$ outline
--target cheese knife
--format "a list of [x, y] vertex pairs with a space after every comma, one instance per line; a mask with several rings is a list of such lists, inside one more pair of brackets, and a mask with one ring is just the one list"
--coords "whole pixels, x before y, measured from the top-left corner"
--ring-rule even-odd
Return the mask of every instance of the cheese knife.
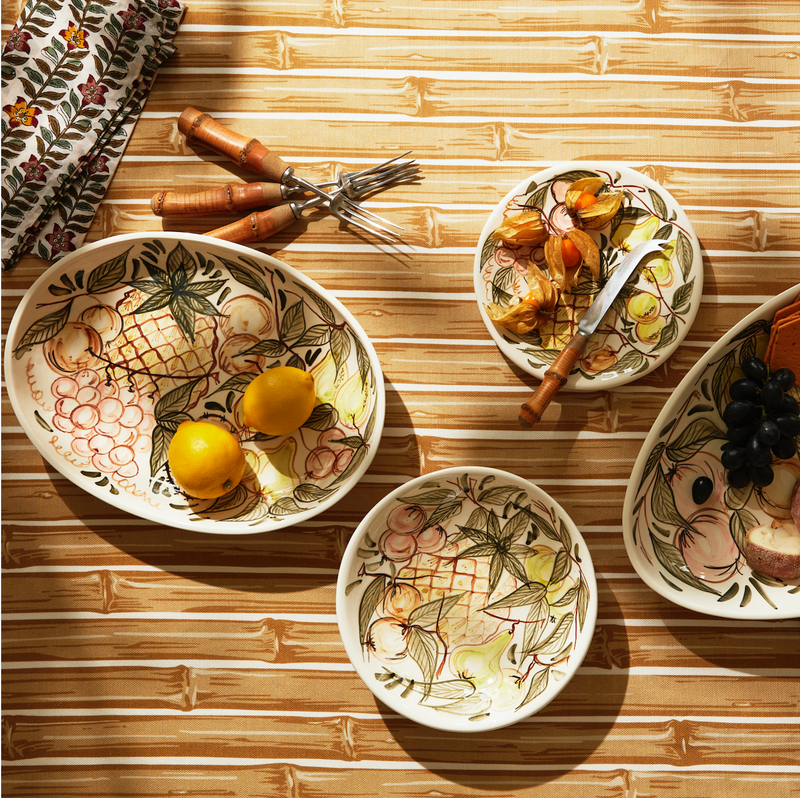
[[592, 304], [582, 318], [578, 325], [578, 330], [545, 373], [543, 381], [529, 400], [522, 405], [519, 415], [519, 422], [521, 426], [528, 429], [541, 420], [542, 414], [555, 395], [565, 384], [571, 371], [583, 352], [590, 337], [596, 330], [622, 289], [643, 259], [653, 253], [662, 251], [667, 240], [651, 240], [638, 245], [622, 260], [604, 286], [595, 297]]

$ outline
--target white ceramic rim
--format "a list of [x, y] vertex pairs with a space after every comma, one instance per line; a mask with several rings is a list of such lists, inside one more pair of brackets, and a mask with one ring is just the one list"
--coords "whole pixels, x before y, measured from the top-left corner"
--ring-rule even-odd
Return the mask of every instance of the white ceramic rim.
[[[800, 595], [794, 596], [798, 607], [782, 607], [769, 613], [757, 609], [759, 605], [752, 603], [744, 608], [736, 604], [719, 603], [708, 594], [695, 589], [690, 593], [669, 592], [654, 570], [643, 558], [633, 540], [633, 532], [630, 521], [638, 485], [649, 455], [653, 448], [661, 430], [673, 412], [673, 408], [682, 401], [685, 389], [695, 384], [711, 360], [716, 359], [724, 348], [742, 331], [757, 320], [771, 318], [777, 310], [786, 305], [797, 295], [800, 285], [796, 285], [773, 298], [749, 314], [721, 337], [691, 369], [670, 396], [655, 421], [642, 446], [636, 461], [628, 484], [623, 509], [623, 536], [628, 556], [638, 575], [652, 590], [676, 605], [711, 616], [740, 620], [780, 620], [800, 617]], [[749, 567], [745, 563], [744, 567], [749, 573]], [[771, 598], [775, 599], [775, 594], [770, 594]]]
[[[61, 474], [86, 492], [108, 504], [138, 517], [169, 527], [212, 534], [233, 535], [248, 535], [277, 531], [302, 523], [334, 506], [360, 481], [374, 458], [381, 441], [385, 417], [385, 386], [381, 366], [373, 345], [360, 324], [342, 302], [310, 278], [286, 263], [258, 250], [230, 242], [196, 234], [167, 231], [156, 231], [115, 236], [82, 247], [54, 263], [36, 280], [16, 308], [7, 334], [4, 361], [5, 376], [8, 396], [15, 414], [25, 433], [44, 459]], [[224, 250], [268, 263], [319, 294], [345, 319], [359, 337], [367, 353], [375, 375], [376, 393], [374, 440], [355, 473], [337, 492], [334, 501], [321, 504], [276, 522], [269, 519], [253, 526], [239, 522], [215, 521], [207, 519], [185, 520], [179, 517], [165, 521], [162, 513], [148, 509], [145, 504], [141, 510], [129, 507], [123, 496], [113, 497], [88, 479], [79, 479], [71, 473], [65, 473], [50, 451], [38, 442], [35, 428], [22, 410], [14, 380], [12, 361], [13, 348], [10, 344], [16, 337], [28, 301], [42, 287], [84, 260], [86, 256], [113, 244], [135, 243], [154, 239], [181, 242], [187, 241]]]
[[546, 179], [550, 174], [567, 170], [582, 169], [593, 171], [617, 171], [624, 177], [639, 180], [643, 186], [657, 189], [674, 203], [682, 226], [686, 231], [692, 246], [693, 255], [692, 268], [697, 270], [697, 280], [689, 310], [683, 314], [687, 321], [675, 341], [660, 350], [660, 355], [646, 370], [631, 375], [614, 372], [605, 377], [603, 372], [591, 381], [578, 374], [571, 374], [561, 390], [572, 391], [595, 391], [618, 387], [637, 380], [647, 375], [667, 361], [684, 339], [693, 325], [702, 298], [703, 280], [703, 263], [700, 243], [692, 225], [682, 207], [666, 189], [651, 178], [636, 170], [614, 162], [592, 161], [568, 161], [558, 163], [529, 176], [507, 193], [490, 214], [482, 230], [474, 256], [473, 279], [476, 302], [482, 319], [488, 331], [501, 353], [521, 369], [541, 381], [548, 366], [536, 369], [531, 366], [526, 355], [518, 349], [507, 344], [495, 323], [488, 317], [481, 298], [483, 286], [480, 278], [483, 247], [488, 237], [502, 223], [504, 207], [515, 197], [523, 193], [532, 180]]
[[[599, 604], [595, 571], [589, 547], [572, 519], [552, 497], [532, 482], [509, 472], [485, 467], [451, 467], [419, 476], [395, 489], [376, 504], [358, 525], [347, 546], [340, 565], [336, 591], [336, 612], [340, 635], [349, 659], [359, 676], [378, 701], [400, 715], [428, 727], [443, 731], [470, 733], [490, 731], [512, 725], [539, 712], [556, 698], [571, 680], [583, 662], [593, 639]], [[364, 662], [353, 617], [348, 611], [345, 590], [354, 577], [350, 572], [355, 563], [364, 534], [395, 500], [425, 482], [466, 473], [479, 477], [493, 476], [516, 484], [531, 495], [548, 501], [563, 518], [574, 541], [581, 541], [586, 556], [580, 561], [586, 580], [592, 592], [583, 629], [569, 664], [566, 675], [553, 690], [549, 689], [518, 713], [505, 713], [484, 721], [454, 720], [448, 724], [446, 715], [442, 714], [440, 723], [430, 722], [427, 713], [420, 712], [421, 717], [417, 717], [413, 707], [398, 698], [394, 691], [388, 691], [372, 678], [373, 667]]]

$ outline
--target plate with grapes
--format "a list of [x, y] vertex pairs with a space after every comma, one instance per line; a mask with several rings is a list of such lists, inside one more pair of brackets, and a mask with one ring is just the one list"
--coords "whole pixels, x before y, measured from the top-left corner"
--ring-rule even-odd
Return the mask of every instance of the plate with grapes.
[[368, 513], [353, 535], [344, 554], [337, 584], [336, 609], [341, 636], [352, 665], [376, 697], [395, 711], [426, 726], [453, 732], [478, 732], [504, 727], [538, 712], [565, 688], [586, 655], [594, 630], [598, 603], [596, 582], [590, 554], [576, 526], [560, 506], [541, 489], [516, 475], [494, 469], [455, 467], [424, 475], [391, 492]]
[[[44, 458], [59, 472], [92, 495], [140, 517], [174, 527], [226, 535], [263, 532], [304, 521], [337, 503], [357, 482], [371, 463], [381, 436], [385, 408], [383, 379], [375, 350], [358, 322], [334, 296], [287, 264], [255, 250], [198, 235], [161, 232], [119, 236], [86, 246], [57, 262], [31, 287], [18, 308], [9, 330], [5, 355], [5, 372], [10, 400], [22, 427]], [[186, 420], [203, 420], [226, 428], [241, 443], [246, 463], [244, 477], [231, 491], [213, 500], [200, 500], [184, 494], [172, 480], [167, 449], [178, 426]], [[313, 376], [316, 403], [303, 426], [285, 435], [269, 436], [244, 424], [243, 395], [252, 379], [279, 364], [304, 370]]]
[[[651, 239], [665, 239], [669, 244], [622, 291], [567, 380], [566, 389], [591, 391], [624, 385], [647, 374], [667, 360], [685, 337], [696, 316], [702, 294], [703, 264], [699, 241], [681, 205], [656, 181], [626, 166], [597, 162], [562, 163], [531, 176], [510, 191], [489, 216], [478, 243], [474, 267], [474, 284], [479, 310], [489, 333], [505, 357], [539, 380], [576, 331], [579, 320], [622, 258], [638, 244]], [[529, 291], [528, 275], [531, 270], [559, 283], [545, 259], [545, 244], [500, 240], [498, 228], [517, 215], [536, 211], [548, 235], [568, 234], [575, 226], [566, 208], [566, 192], [575, 182], [599, 177], [604, 185], [597, 196], [622, 195], [621, 204], [607, 223], [584, 231], [594, 240], [599, 252], [599, 269], [596, 278], [586, 267], [580, 268], [575, 283], [567, 293], [559, 287], [557, 304], [542, 309], [541, 323], [529, 331], [513, 331], [492, 320], [488, 308], [512, 308]]]
[[[726, 333], [690, 371], [667, 402], [648, 435], [635, 464], [627, 490], [623, 513], [623, 534], [628, 555], [637, 573], [650, 588], [679, 606], [718, 617], [755, 620], [800, 618], [800, 580], [782, 581], [751, 570], [744, 557], [746, 531], [758, 525], [791, 518], [790, 501], [792, 488], [800, 477], [800, 462], [795, 452], [797, 442], [777, 444], [769, 459], [769, 475], [758, 464], [749, 477], [730, 477], [740, 467], [729, 459], [728, 452], [738, 444], [728, 427], [747, 427], [745, 418], [731, 417], [730, 406], [745, 385], [754, 363], [764, 358], [774, 313], [796, 300], [800, 286], [793, 287], [761, 306]], [[787, 387], [781, 407], [757, 409], [762, 417], [797, 413], [798, 386]]]

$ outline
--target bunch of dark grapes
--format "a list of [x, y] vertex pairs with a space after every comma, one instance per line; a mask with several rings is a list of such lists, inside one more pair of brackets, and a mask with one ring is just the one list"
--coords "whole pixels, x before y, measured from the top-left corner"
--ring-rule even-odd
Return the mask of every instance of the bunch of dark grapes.
[[723, 445], [722, 464], [727, 471], [729, 485], [740, 489], [751, 483], [758, 487], [765, 487], [773, 481], [774, 476], [772, 467], [773, 457], [782, 460], [792, 458], [797, 451], [796, 437], [800, 434], [800, 408], [797, 401], [786, 392], [795, 385], [795, 374], [787, 367], [770, 374], [766, 365], [759, 357], [748, 357], [741, 364], [745, 377], [734, 382], [730, 388], [730, 400], [723, 413], [723, 419], [727, 427], [728, 442]]

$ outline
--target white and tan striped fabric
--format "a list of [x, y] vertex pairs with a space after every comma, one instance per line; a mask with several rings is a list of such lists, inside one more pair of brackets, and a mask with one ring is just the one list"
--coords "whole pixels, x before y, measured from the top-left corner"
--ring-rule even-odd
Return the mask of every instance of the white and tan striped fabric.
[[[253, 178], [221, 159], [185, 146], [176, 118], [188, 104], [261, 141], [314, 181], [413, 149], [425, 180], [375, 196], [366, 206], [404, 226], [407, 258], [382, 252], [322, 214], [314, 214], [258, 248], [297, 268], [339, 297], [361, 322], [381, 358], [387, 390], [387, 419], [380, 450], [360, 485], [332, 510], [278, 535], [208, 536], [143, 522], [83, 493], [42, 460], [15, 419], [3, 385], [3, 784], [5, 796], [218, 796], [255, 797], [534, 796], [538, 798], [727, 798], [800, 795], [800, 625], [797, 621], [741, 622], [700, 615], [664, 600], [641, 582], [624, 552], [621, 514], [628, 478], [645, 437], [664, 403], [696, 360], [738, 320], [800, 279], [800, 8], [795, 0], [513, 0], [503, 3], [427, 0], [380, 4], [372, 0], [190, 0], [173, 55], [162, 70], [86, 241], [124, 233], [166, 229], [202, 233], [228, 218], [161, 221], [150, 213], [149, 198], [160, 189], [199, 189]], [[341, 555], [358, 522], [379, 499], [410, 478], [453, 465], [492, 466], [526, 477], [553, 496], [573, 518], [588, 544], [598, 576], [599, 614], [593, 644], [576, 677], [544, 711], [506, 730], [475, 736], [437, 733], [391, 713], [363, 685], [345, 656], [335, 619], [335, 584]], [[538, 382], [503, 359], [479, 318], [472, 278], [475, 246], [488, 214], [513, 186], [556, 161], [616, 161], [656, 179], [682, 204], [700, 237], [705, 271], [702, 304], [689, 335], [669, 361], [644, 378], [616, 390], [561, 394], [533, 433], [517, 428], [517, 409]], [[2, 280], [3, 334], [22, 295], [49, 264], [28, 255]], [[2, 8], [4, 39], [20, 10], [16, 1]]]

